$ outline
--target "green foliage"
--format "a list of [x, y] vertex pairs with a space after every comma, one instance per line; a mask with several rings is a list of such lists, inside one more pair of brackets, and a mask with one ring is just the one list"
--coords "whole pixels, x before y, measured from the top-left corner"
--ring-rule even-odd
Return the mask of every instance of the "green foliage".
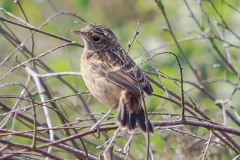
[[[154, 84], [152, 84], [155, 96], [145, 96], [147, 112], [153, 112], [148, 119], [158, 122], [164, 121], [169, 122], [179, 120], [181, 112], [181, 78], [179, 66], [174, 56], [166, 51], [175, 54], [180, 62], [183, 69], [183, 85], [186, 104], [186, 119], [203, 123], [208, 122], [224, 127], [239, 128], [239, 114], [240, 110], [239, 97], [239, 64], [240, 60], [239, 51], [239, 35], [240, 31], [239, 24], [239, 1], [196, 1], [186, 0], [190, 10], [184, 1], [162, 0], [169, 23], [171, 27], [167, 24], [163, 14], [154, 1], [114, 1], [102, 0], [98, 1], [88, 0], [69, 1], [63, 0], [56, 1], [38, 0], [32, 1], [19, 1], [30, 24], [36, 28], [77, 42], [83, 44], [82, 40], [70, 30], [83, 28], [84, 24], [75, 14], [89, 22], [95, 22], [104, 24], [113, 30], [123, 48], [128, 49], [128, 44], [134, 37], [138, 21], [140, 21], [139, 34], [130, 49], [129, 54], [137, 64], [144, 63], [139, 66], [154, 80], [160, 85], [164, 85], [170, 92]], [[0, 115], [0, 128], [17, 132], [33, 130], [33, 112], [32, 108], [28, 110], [21, 109], [32, 105], [31, 99], [21, 86], [12, 83], [24, 85], [28, 90], [32, 98], [36, 104], [38, 129], [44, 129], [36, 133], [39, 137], [49, 138], [49, 132], [39, 91], [34, 80], [30, 76], [23, 65], [15, 69], [16, 66], [44, 53], [49, 53], [25, 64], [36, 68], [41, 75], [64, 72], [79, 71], [82, 48], [72, 45], [59, 48], [52, 52], [50, 50], [67, 42], [45, 33], [34, 33], [33, 39], [29, 39], [25, 44], [28, 51], [23, 48], [17, 50], [14, 44], [18, 45], [30, 37], [30, 30], [1, 21], [0, 26], [0, 42], [0, 79], [0, 100], [1, 104], [0, 113], [5, 115]], [[99, 119], [109, 110], [109, 106], [100, 103], [89, 95], [81, 76], [71, 75], [61, 75], [41, 79], [49, 93], [43, 92], [47, 97], [47, 107], [51, 108], [50, 114], [53, 124], [57, 129], [55, 133], [56, 139], [63, 139], [78, 134], [87, 133], [82, 137], [87, 149], [91, 155], [97, 156], [104, 151], [106, 145], [96, 148], [110, 139], [115, 130], [109, 130], [115, 126], [116, 111], [106, 119], [101, 127], [106, 127], [106, 130], [102, 130], [98, 133], [89, 133], [89, 129], [95, 122], [93, 117]], [[182, 124], [180, 125], [158, 126], [154, 133], [150, 135], [151, 147], [155, 159], [199, 159], [203, 155], [210, 130], [203, 127]], [[210, 146], [206, 153], [207, 159], [233, 159], [238, 153], [233, 150], [238, 148], [228, 141], [231, 147], [213, 134]], [[0, 16], [17, 23], [24, 25], [26, 20], [18, 4], [10, 0], [0, 0], [0, 7], [19, 18], [8, 16], [2, 11]], [[128, 159], [144, 159], [146, 155], [146, 134], [136, 134], [131, 144]], [[121, 158], [127, 155], [117, 152], [124, 147], [130, 136], [127, 132], [122, 132], [117, 139], [113, 149], [114, 156]], [[7, 140], [20, 144], [31, 145], [32, 139], [12, 135], [12, 137], [3, 136], [0, 140]], [[65, 159], [73, 159], [77, 157], [72, 152], [54, 147], [53, 154]], [[71, 140], [60, 144], [78, 149]], [[223, 132], [233, 137], [233, 141], [240, 144], [238, 136]], [[23, 150], [10, 147], [7, 153]], [[9, 40], [3, 30], [12, 35], [14, 40]], [[77, 144], [83, 152], [82, 144], [79, 139], [75, 139]], [[231, 114], [224, 117], [222, 106]], [[236, 71], [236, 73], [230, 68], [224, 60], [228, 61]], [[200, 111], [212, 120], [208, 120], [200, 115]], [[17, 158], [24, 158], [24, 153], [19, 153]], [[39, 156], [25, 154], [31, 158], [39, 158]], [[155, 56], [147, 61], [148, 57], [160, 53], [164, 53]], [[228, 139], [219, 132], [215, 131], [224, 139]], [[48, 21], [41, 29], [37, 27]], [[39, 140], [37, 144], [48, 144]], [[178, 47], [174, 41], [175, 37], [179, 45]], [[55, 18], [47, 19], [58, 13]], [[88, 114], [87, 107], [93, 114]], [[226, 124], [222, 125], [224, 121], [226, 117]], [[27, 134], [33, 135], [33, 131]], [[8, 106], [8, 111], [4, 106]], [[26, 121], [26, 117], [31, 119]]]
[[85, 9], [85, 10], [89, 8], [90, 2], [89, 0], [79, 0], [78, 2], [77, 0], [77, 5], [79, 8], [80, 9]]
[[4, 0], [0, 1], [0, 6], [9, 12], [14, 12], [14, 6], [12, 1], [8, 0]]

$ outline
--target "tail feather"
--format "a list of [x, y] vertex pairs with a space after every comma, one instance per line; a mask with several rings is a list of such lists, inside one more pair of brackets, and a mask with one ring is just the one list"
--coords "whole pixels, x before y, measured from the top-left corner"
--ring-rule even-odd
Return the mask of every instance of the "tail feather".
[[118, 118], [118, 122], [120, 122], [120, 124], [123, 128], [124, 127], [126, 126], [128, 122], [128, 118], [126, 117], [128, 117], [128, 113], [126, 109], [126, 107], [123, 103], [119, 105]]
[[121, 105], [119, 105], [118, 112], [118, 117], [117, 119], [121, 126], [121, 127], [125, 128], [126, 127], [130, 132], [135, 130], [136, 126], [137, 123], [138, 125], [142, 131], [147, 132], [147, 131], [152, 132], [153, 132], [153, 127], [148, 118], [145, 124], [145, 116], [144, 111], [142, 107], [139, 107], [139, 110], [138, 110], [134, 112], [129, 111], [124, 104], [125, 103], [121, 103]]
[[151, 123], [147, 117], [147, 120], [145, 120], [145, 116], [143, 108], [141, 108], [138, 113], [137, 116], [137, 121], [138, 125], [142, 131], [146, 132], [148, 131], [153, 133], [153, 127]]
[[136, 126], [136, 114], [134, 113], [130, 113], [128, 110], [128, 112], [129, 120], [128, 118], [129, 122], [128, 120], [127, 126], [128, 130], [135, 130]]

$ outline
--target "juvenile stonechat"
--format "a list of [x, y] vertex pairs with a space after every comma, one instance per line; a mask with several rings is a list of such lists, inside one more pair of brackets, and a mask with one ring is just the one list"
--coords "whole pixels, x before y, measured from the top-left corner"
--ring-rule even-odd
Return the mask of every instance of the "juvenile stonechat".
[[118, 113], [117, 120], [119, 125], [124, 128], [127, 128], [130, 132], [135, 130], [137, 123], [142, 131], [147, 132], [145, 131], [153, 132], [153, 127], [151, 123], [148, 118], [145, 118], [144, 110], [142, 106], [142, 100], [143, 92], [149, 95], [153, 92], [152, 86], [146, 77], [145, 73], [141, 70], [120, 45], [114, 33], [108, 28], [100, 24], [89, 23], [86, 27], [79, 30], [74, 30], [73, 32], [81, 36], [84, 42], [84, 50], [81, 59], [81, 73], [84, 81], [87, 87], [93, 96], [101, 102], [110, 106], [111, 107], [118, 108]]

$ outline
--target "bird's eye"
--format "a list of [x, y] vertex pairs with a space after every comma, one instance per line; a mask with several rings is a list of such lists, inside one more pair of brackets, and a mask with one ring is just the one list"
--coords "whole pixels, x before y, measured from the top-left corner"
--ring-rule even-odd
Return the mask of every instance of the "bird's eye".
[[101, 38], [98, 36], [94, 35], [92, 36], [91, 37], [92, 41], [95, 42], [100, 42]]

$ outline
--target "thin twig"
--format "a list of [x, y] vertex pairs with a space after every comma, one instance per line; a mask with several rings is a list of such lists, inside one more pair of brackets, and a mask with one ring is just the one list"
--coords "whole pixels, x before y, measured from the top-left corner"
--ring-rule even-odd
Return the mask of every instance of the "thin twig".
[[207, 154], [209, 147], [209, 146], [211, 142], [212, 135], [212, 131], [210, 131], [209, 138], [207, 142], [205, 143], [207, 144], [202, 157], [201, 160], [207, 160], [206, 154]]
[[0, 78], [0, 81], [2, 81], [7, 75], [15, 70], [20, 67], [25, 65], [26, 64], [30, 62], [38, 59], [58, 49], [64, 47], [71, 45], [75, 45], [76, 43], [74, 42], [70, 42], [72, 43], [66, 43], [56, 47], [52, 49], [37, 56], [27, 60], [27, 61], [24, 62], [14, 67], [6, 73]]

